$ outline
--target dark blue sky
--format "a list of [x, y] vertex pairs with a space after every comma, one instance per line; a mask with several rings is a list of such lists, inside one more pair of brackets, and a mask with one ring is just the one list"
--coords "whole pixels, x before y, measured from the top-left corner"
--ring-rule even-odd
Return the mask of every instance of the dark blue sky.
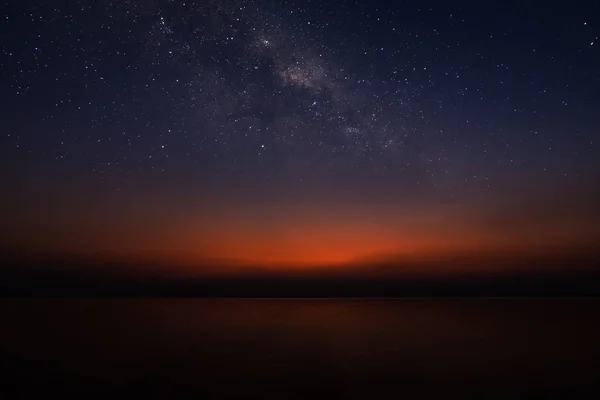
[[[387, 215], [422, 215], [456, 227], [453, 209], [471, 229], [480, 214], [532, 203], [552, 192], [562, 199], [575, 189], [570, 208], [576, 208], [582, 192], [596, 189], [599, 168], [600, 84], [600, 3], [592, 2], [557, 3], [536, 1], [446, 2], [399, 1], [125, 1], [4, 1], [0, 24], [0, 122], [0, 153], [9, 219], [17, 228], [4, 236], [21, 242], [37, 224], [40, 243], [57, 234], [65, 244], [81, 231], [97, 238], [99, 218], [121, 228], [152, 222], [176, 231], [198, 229], [204, 236], [226, 225], [222, 216], [243, 210], [247, 230], [260, 225], [261, 215], [276, 206], [284, 210], [265, 218], [277, 226], [296, 223], [289, 210], [298, 208], [311, 215], [330, 215], [331, 208], [348, 210], [347, 222], [365, 210], [372, 210], [372, 221], [384, 221]], [[352, 228], [359, 237], [364, 221]], [[437, 225], [423, 225], [422, 230], [438, 230]], [[588, 217], [597, 213], [587, 202]], [[341, 228], [341, 217], [332, 223]]]

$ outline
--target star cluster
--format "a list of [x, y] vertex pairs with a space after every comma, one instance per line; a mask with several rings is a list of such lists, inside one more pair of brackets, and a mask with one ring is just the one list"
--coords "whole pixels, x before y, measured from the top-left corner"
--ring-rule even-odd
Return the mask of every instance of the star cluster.
[[[3, 51], [4, 97], [30, 104], [27, 130], [11, 124], [4, 138], [14, 150], [48, 158], [77, 160], [96, 173], [114, 173], [119, 168], [165, 168], [184, 157], [221, 168], [243, 169], [258, 163], [274, 170], [319, 160], [384, 170], [391, 168], [408, 180], [447, 181], [454, 185], [469, 179], [489, 180], [488, 171], [512, 164], [526, 164], [527, 149], [550, 159], [561, 156], [557, 135], [571, 136], [579, 145], [578, 153], [594, 152], [595, 144], [587, 126], [557, 133], [552, 118], [558, 112], [579, 122], [598, 95], [584, 87], [585, 81], [598, 85], [593, 66], [598, 54], [593, 47], [595, 26], [586, 20], [562, 22], [579, 34], [566, 37], [559, 27], [547, 34], [526, 24], [554, 23], [543, 19], [519, 21], [510, 12], [534, 11], [508, 8], [484, 23], [474, 20], [473, 10], [443, 6], [421, 7], [408, 2], [387, 8], [341, 1], [326, 5], [314, 2], [289, 2], [282, 4], [243, 1], [153, 2], [122, 1], [51, 5], [32, 3], [30, 8], [4, 12], [4, 34], [19, 36], [23, 40], [4, 42]], [[451, 158], [475, 159], [483, 170], [479, 177], [454, 167]], [[39, 147], [40, 130], [51, 131], [43, 140]], [[540, 162], [538, 172], [553, 167]], [[519, 37], [528, 28], [529, 37]]]
[[0, 151], [6, 178], [18, 186], [60, 181], [73, 190], [79, 182], [103, 182], [105, 192], [126, 190], [129, 182], [173, 182], [192, 191], [209, 192], [241, 182], [271, 182], [271, 188], [335, 186], [409, 198], [424, 196], [448, 200], [463, 196], [519, 193], [596, 176], [598, 169], [598, 136], [600, 97], [598, 38], [600, 26], [593, 16], [600, 15], [599, 4], [561, 7], [543, 2], [502, 2], [453, 5], [446, 2], [316, 1], [205, 0], [201, 1], [142, 0], [46, 2], [30, 0], [4, 3], [0, 24], [0, 89], [2, 97]]

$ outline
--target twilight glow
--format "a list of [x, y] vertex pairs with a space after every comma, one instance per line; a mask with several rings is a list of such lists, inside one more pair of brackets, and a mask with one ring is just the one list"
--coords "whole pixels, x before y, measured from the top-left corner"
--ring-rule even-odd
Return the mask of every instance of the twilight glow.
[[375, 260], [424, 260], [489, 254], [519, 257], [527, 254], [594, 249], [600, 243], [598, 138], [600, 96], [598, 37], [600, 26], [590, 20], [598, 6], [541, 13], [535, 7], [509, 2], [487, 12], [484, 5], [457, 7], [439, 1], [430, 4], [329, 1], [219, 1], [176, 2], [164, 0], [52, 5], [8, 9], [0, 23], [5, 34], [0, 55], [2, 97], [0, 151], [5, 219], [0, 236], [4, 249], [26, 255], [41, 252], [91, 258], [160, 262], [171, 265], [166, 272], [200, 273], [206, 265], [285, 269], [344, 268]]

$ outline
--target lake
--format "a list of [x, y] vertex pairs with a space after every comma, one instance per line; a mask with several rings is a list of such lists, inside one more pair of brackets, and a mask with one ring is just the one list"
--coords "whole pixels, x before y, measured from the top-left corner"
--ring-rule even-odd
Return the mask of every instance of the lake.
[[268, 398], [291, 399], [321, 397], [333, 398], [432, 397], [455, 395], [484, 395], [488, 398], [535, 394], [572, 396], [587, 391], [600, 391], [600, 299], [76, 299], [0, 300], [2, 342], [0, 352], [6, 370], [0, 378], [0, 392], [26, 395], [38, 390], [100, 396], [131, 394], [166, 396], [182, 392], [209, 398]]

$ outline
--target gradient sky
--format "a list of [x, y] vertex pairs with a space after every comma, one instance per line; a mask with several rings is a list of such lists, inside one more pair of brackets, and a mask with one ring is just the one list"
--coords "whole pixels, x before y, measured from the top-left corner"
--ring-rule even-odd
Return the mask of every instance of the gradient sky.
[[600, 115], [600, 2], [494, 1], [482, 2], [408, 1], [133, 1], [26, 1], [4, 1], [0, 24], [0, 153], [3, 220], [0, 237], [7, 248], [190, 263], [212, 260], [291, 265], [341, 264], [364, 259], [489, 251], [506, 253], [597, 245], [600, 241], [599, 139]]

